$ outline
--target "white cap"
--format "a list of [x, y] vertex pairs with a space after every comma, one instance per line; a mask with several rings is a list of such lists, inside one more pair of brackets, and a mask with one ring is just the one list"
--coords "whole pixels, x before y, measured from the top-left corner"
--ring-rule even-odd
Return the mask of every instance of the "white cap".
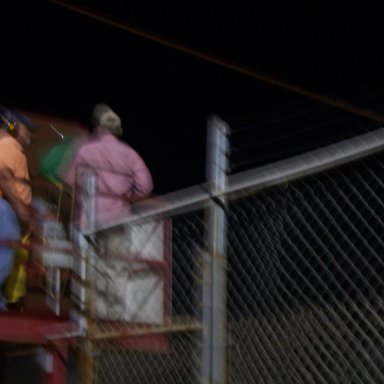
[[102, 103], [99, 103], [94, 107], [92, 117], [94, 124], [110, 132], [116, 136], [120, 136], [122, 133], [121, 120], [119, 116], [107, 105]]

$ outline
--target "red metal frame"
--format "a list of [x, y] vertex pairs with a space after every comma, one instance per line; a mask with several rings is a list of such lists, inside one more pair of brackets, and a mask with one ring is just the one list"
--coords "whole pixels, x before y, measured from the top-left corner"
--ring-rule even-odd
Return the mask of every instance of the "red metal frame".
[[74, 324], [69, 322], [68, 318], [64, 318], [53, 316], [46, 316], [32, 315], [14, 311], [0, 312], [0, 342], [27, 344], [43, 347], [50, 356], [52, 363], [52, 370], [48, 372], [42, 371], [42, 379], [45, 384], [65, 384], [67, 381], [67, 366], [68, 350], [70, 339], [64, 339], [53, 342], [49, 340], [49, 332], [57, 326], [61, 329], [74, 328]]
[[24, 343], [41, 344], [45, 344], [47, 341], [47, 330], [56, 325], [68, 325], [69, 319], [52, 316], [29, 315], [22, 312], [10, 311], [0, 313], [0, 340], [4, 342]]

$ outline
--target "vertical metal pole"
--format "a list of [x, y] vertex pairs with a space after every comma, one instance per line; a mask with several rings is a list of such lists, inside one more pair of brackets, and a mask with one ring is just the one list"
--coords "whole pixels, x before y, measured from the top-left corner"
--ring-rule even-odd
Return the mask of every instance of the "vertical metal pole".
[[[87, 249], [85, 250], [86, 260], [86, 275], [87, 285], [85, 299], [86, 306], [85, 311], [87, 322], [87, 332], [82, 345], [84, 356], [83, 376], [82, 379], [85, 384], [92, 384], [94, 381], [94, 371], [95, 367], [94, 356], [93, 335], [94, 327], [93, 321], [94, 317], [94, 292], [95, 276], [94, 271], [96, 259], [96, 256], [93, 249], [87, 241], [86, 244]], [[85, 169], [86, 201], [82, 200], [86, 210], [86, 229], [89, 234], [88, 236], [93, 237], [93, 233], [96, 229], [96, 208], [97, 178], [92, 169]]]
[[[211, 329], [212, 299], [212, 258], [208, 251], [204, 251], [202, 254], [202, 349], [201, 376], [202, 384], [211, 384], [211, 353], [212, 349], [211, 342]], [[209, 236], [209, 228], [207, 225], [207, 231], [206, 236]]]
[[97, 190], [96, 183], [96, 174], [90, 169], [88, 168], [84, 170], [85, 174], [86, 191], [85, 196], [86, 200], [85, 204], [86, 214], [86, 228], [88, 233], [92, 232], [96, 230], [96, 194]]
[[[226, 364], [227, 358], [226, 308], [227, 296], [227, 269], [226, 246], [227, 227], [226, 212], [227, 200], [225, 194], [227, 186], [227, 178], [228, 160], [227, 162], [229, 126], [217, 116], [211, 116], [208, 121], [207, 179], [211, 182], [212, 203], [208, 210], [208, 223], [207, 238], [211, 265], [208, 269], [206, 279], [210, 292], [203, 293], [203, 305], [207, 304], [205, 316], [203, 307], [203, 327], [207, 326], [206, 335], [203, 339], [203, 360], [203, 375], [203, 379], [208, 378], [208, 382], [214, 384], [226, 384], [227, 368]], [[209, 356], [204, 348], [210, 348]], [[207, 370], [206, 364], [210, 364]]]
[[94, 248], [89, 244], [89, 239], [94, 239], [94, 233], [96, 230], [97, 225], [96, 220], [96, 212], [97, 206], [96, 202], [97, 186], [97, 178], [92, 169], [87, 168], [85, 171], [85, 194], [86, 202], [83, 201], [86, 211], [86, 225], [85, 225], [88, 235], [88, 241], [84, 241], [86, 248], [84, 253], [86, 257], [86, 277], [88, 288], [87, 287], [88, 293], [86, 296], [86, 311], [88, 315], [93, 318], [94, 312], [94, 298], [93, 298], [95, 278], [95, 270], [96, 256]]

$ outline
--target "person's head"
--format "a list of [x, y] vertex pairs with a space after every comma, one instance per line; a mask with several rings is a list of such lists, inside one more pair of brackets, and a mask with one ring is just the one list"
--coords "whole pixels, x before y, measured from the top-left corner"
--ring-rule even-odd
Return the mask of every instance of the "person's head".
[[33, 134], [31, 130], [34, 126], [26, 117], [21, 114], [17, 112], [12, 113], [6, 110], [0, 111], [0, 120], [1, 128], [5, 130], [9, 134], [17, 140], [21, 145], [25, 147], [30, 145], [32, 138]]
[[92, 123], [95, 128], [105, 130], [109, 132], [115, 136], [121, 136], [123, 131], [122, 129], [120, 117], [107, 105], [104, 103], [97, 103], [93, 109], [92, 114]]

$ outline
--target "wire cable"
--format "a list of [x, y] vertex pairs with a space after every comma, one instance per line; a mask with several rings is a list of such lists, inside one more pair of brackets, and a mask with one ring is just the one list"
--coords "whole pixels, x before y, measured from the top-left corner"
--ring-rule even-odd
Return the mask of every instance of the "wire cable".
[[50, 2], [75, 12], [109, 25], [126, 31], [141, 37], [188, 54], [201, 59], [218, 65], [258, 80], [301, 95], [338, 108], [379, 122], [384, 123], [384, 115], [375, 113], [375, 112], [334, 97], [326, 96], [279, 78], [274, 77], [252, 68], [230, 61], [226, 59], [191, 47], [171, 39], [163, 37], [126, 22], [123, 22], [101, 14], [91, 9], [70, 2], [59, 0], [47, 0]]

